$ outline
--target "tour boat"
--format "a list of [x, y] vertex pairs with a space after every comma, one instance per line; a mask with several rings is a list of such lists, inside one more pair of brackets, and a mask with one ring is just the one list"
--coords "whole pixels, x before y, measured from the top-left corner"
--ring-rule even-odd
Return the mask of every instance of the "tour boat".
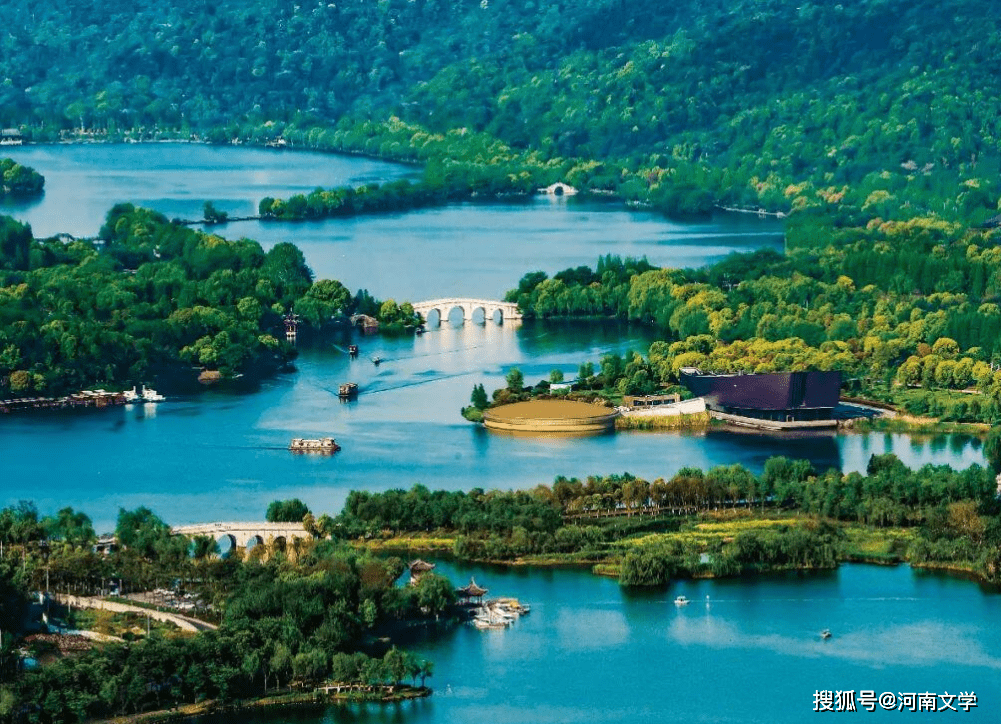
[[293, 438], [289, 446], [289, 450], [293, 452], [324, 453], [331, 454], [341, 449], [334, 439], [328, 438], [313, 439]]
[[153, 389], [144, 387], [142, 393], [142, 398], [144, 402], [160, 402], [165, 400], [166, 398]]
[[682, 595], [677, 597], [674, 601], [675, 605], [679, 606], [683, 606], [688, 604], [691, 602], [684, 596]]
[[165, 400], [166, 398], [155, 390], [151, 388], [143, 387], [141, 392], [137, 391], [136, 385], [131, 390], [127, 390], [122, 393], [126, 403], [131, 403], [139, 401], [148, 402], [160, 402]]

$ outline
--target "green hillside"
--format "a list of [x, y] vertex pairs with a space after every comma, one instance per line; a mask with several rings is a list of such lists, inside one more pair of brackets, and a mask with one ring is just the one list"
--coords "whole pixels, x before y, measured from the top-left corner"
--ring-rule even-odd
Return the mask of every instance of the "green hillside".
[[[73, 127], [102, 130], [167, 128], [240, 132], [239, 123], [292, 122], [299, 128], [395, 117], [437, 132], [460, 128], [483, 131], [517, 149], [538, 149], [544, 157], [616, 160], [655, 176], [677, 174], [675, 182], [711, 191], [713, 199], [783, 209], [832, 197], [856, 207], [879, 205], [883, 190], [907, 207], [987, 218], [1001, 193], [993, 180], [962, 202], [953, 190], [961, 179], [996, 177], [999, 89], [989, 61], [1001, 52], [997, 15], [987, 0], [873, 0], [844, 4], [743, 0], [728, 2], [591, 0], [538, 3], [531, 0], [349, 0], [310, 4], [183, 0], [31, 3], [15, 0], [5, 4], [12, 21], [0, 42], [0, 125], [28, 125], [40, 136]], [[633, 185], [623, 195], [643, 198], [649, 190]], [[617, 185], [598, 169], [599, 187]]]

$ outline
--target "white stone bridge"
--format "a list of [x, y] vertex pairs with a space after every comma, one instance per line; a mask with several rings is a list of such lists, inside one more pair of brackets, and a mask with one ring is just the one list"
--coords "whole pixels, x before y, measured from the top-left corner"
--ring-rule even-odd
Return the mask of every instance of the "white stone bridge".
[[[230, 551], [240, 548], [252, 549], [255, 545], [272, 544], [283, 550], [293, 538], [312, 538], [311, 534], [305, 530], [302, 523], [242, 522], [214, 522], [173, 527], [171, 531], [173, 535], [198, 536], [212, 536], [220, 545], [220, 549]], [[229, 547], [224, 545], [229, 542]]]
[[462, 311], [464, 320], [471, 320], [475, 311], [479, 308], [483, 310], [485, 319], [493, 319], [496, 312], [500, 310], [502, 320], [522, 320], [522, 315], [518, 310], [516, 303], [490, 300], [466, 298], [443, 298], [413, 303], [414, 310], [420, 314], [424, 320], [428, 321], [428, 315], [433, 311], [437, 311], [442, 322], [447, 319], [452, 309], [458, 308]]

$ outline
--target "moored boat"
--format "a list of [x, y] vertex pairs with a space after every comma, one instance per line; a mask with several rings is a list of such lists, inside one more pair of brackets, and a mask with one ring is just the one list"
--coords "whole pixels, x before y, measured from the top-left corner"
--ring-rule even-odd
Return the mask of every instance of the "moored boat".
[[687, 605], [691, 602], [685, 596], [681, 595], [674, 600], [675, 606], [682, 606]]
[[158, 393], [155, 389], [144, 387], [143, 388], [141, 395], [144, 402], [160, 402], [166, 399], [163, 395]]
[[289, 450], [293, 452], [316, 453], [331, 454], [340, 450], [340, 447], [333, 438], [325, 437], [326, 438], [314, 439], [293, 438], [289, 446]]

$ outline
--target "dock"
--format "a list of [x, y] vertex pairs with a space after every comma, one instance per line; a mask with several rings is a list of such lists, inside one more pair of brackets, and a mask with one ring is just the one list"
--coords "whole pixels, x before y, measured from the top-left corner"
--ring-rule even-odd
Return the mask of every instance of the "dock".
[[95, 390], [85, 390], [62, 397], [37, 397], [8, 399], [0, 400], [0, 414], [6, 414], [25, 411], [48, 409], [100, 408], [123, 405], [129, 401], [125, 393], [121, 392], [111, 392], [100, 389]]
[[501, 597], [483, 600], [488, 590], [476, 584], [475, 579], [471, 578], [468, 585], [455, 590], [462, 601], [461, 605], [469, 618], [469, 623], [479, 629], [502, 629], [511, 625], [522, 616], [530, 612], [529, 605], [521, 603], [518, 599], [509, 597]]

